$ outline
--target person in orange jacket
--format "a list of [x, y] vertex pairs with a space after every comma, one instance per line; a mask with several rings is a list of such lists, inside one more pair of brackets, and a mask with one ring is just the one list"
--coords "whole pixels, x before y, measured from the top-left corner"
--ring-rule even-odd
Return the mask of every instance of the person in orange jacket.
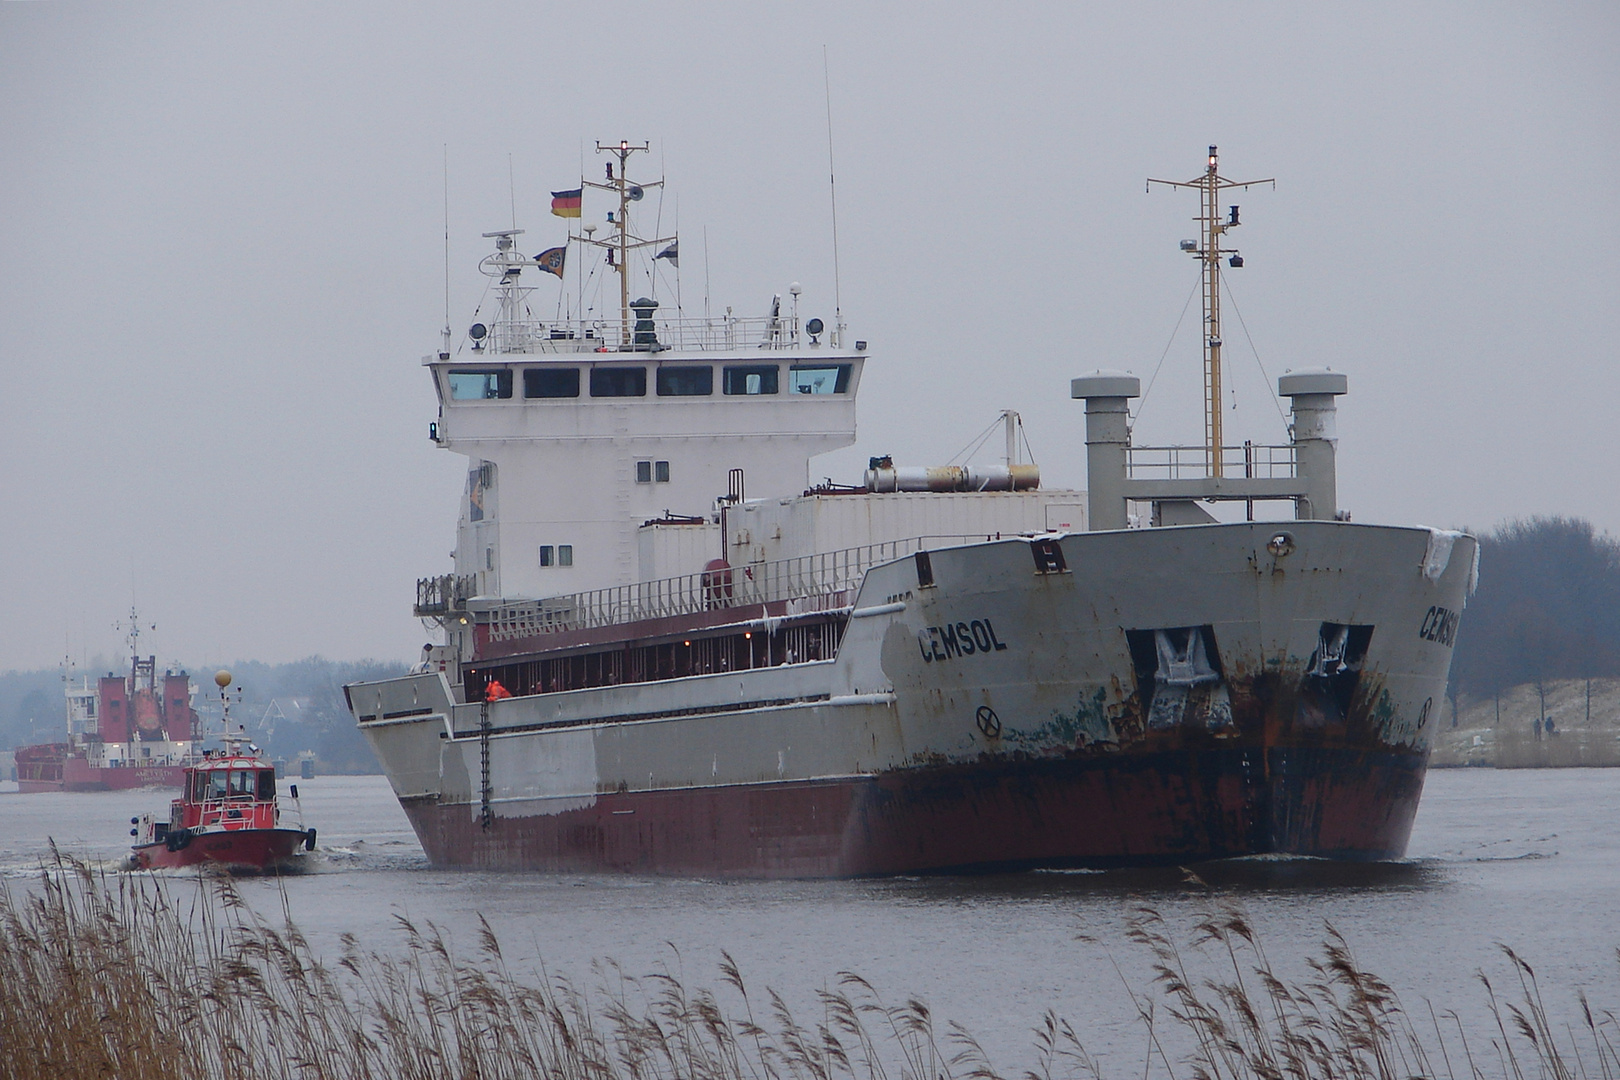
[[486, 702], [493, 702], [498, 700], [512, 697], [511, 693], [497, 680], [492, 678], [488, 683], [486, 689]]

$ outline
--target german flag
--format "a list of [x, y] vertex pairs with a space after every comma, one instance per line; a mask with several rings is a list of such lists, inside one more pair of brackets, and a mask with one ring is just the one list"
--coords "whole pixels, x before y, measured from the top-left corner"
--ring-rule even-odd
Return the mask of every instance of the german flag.
[[551, 212], [556, 216], [568, 218], [581, 218], [582, 187], [567, 191], [552, 191]]

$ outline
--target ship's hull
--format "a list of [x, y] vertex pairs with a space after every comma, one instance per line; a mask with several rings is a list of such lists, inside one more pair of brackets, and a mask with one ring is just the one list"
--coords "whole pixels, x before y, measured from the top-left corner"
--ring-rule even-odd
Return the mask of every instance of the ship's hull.
[[132, 862], [137, 869], [175, 869], [206, 864], [230, 871], [263, 871], [287, 867], [295, 863], [301, 845], [305, 844], [308, 834], [300, 830], [284, 829], [244, 829], [207, 830], [187, 834], [182, 838], [138, 845], [133, 849]]
[[92, 766], [84, 759], [71, 757], [61, 761], [48, 778], [18, 778], [20, 793], [116, 791], [149, 788], [178, 788], [183, 785], [184, 765], [147, 765], [110, 768]]
[[602, 795], [591, 807], [549, 815], [496, 818], [487, 829], [465, 808], [422, 797], [401, 802], [435, 864], [574, 872], [613, 872], [732, 877], [835, 877], [1169, 864], [1273, 852], [1360, 861], [1403, 856], [1423, 785], [1423, 761], [1414, 755], [1225, 749], [1133, 755], [1123, 760], [1002, 762], [904, 771], [880, 777]]
[[[1064, 536], [1059, 569], [1025, 539], [934, 551], [926, 568], [905, 559], [870, 571], [855, 602], [836, 661], [519, 698], [485, 705], [455, 703], [441, 675], [351, 687], [351, 702], [430, 858], [440, 866], [732, 876], [810, 877], [1173, 863], [1271, 852], [1367, 861], [1403, 855], [1423, 785], [1430, 717], [1444, 692], [1452, 637], [1470, 577], [1474, 541], [1463, 536], [1438, 571], [1427, 531], [1299, 522]], [[1182, 656], [1182, 686], [1153, 654], [1163, 634], [1172, 645], [1198, 635], [1210, 658]], [[1279, 531], [1288, 533], [1281, 555], [1267, 546]]]

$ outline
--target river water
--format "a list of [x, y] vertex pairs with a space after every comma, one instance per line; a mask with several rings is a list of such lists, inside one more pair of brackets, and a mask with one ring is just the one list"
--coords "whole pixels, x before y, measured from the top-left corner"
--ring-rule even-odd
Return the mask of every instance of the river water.
[[[1245, 910], [1274, 966], [1302, 980], [1330, 924], [1347, 938], [1362, 966], [1391, 983], [1414, 1013], [1456, 1008], [1486, 1038], [1480, 969], [1499, 987], [1514, 979], [1496, 944], [1509, 944], [1533, 964], [1549, 1004], [1562, 1021], [1578, 1022], [1575, 992], [1583, 989], [1597, 1005], [1620, 1011], [1620, 769], [1431, 771], [1406, 861], [1355, 867], [1308, 860], [1244, 860], [1199, 866], [1201, 884], [1172, 869], [832, 882], [736, 882], [442, 871], [430, 867], [383, 778], [326, 776], [300, 782], [306, 823], [319, 827], [319, 846], [304, 872], [279, 879], [242, 879], [241, 890], [252, 907], [277, 920], [283, 904], [316, 948], [335, 955], [339, 934], [352, 931], [366, 947], [386, 953], [404, 948], [395, 915], [438, 924], [471, 952], [479, 914], [496, 930], [512, 967], [533, 966], [589, 986], [595, 959], [612, 958], [631, 974], [674, 969], [688, 985], [718, 986], [721, 951], [732, 954], [752, 988], [777, 988], [795, 1008], [814, 1012], [814, 991], [835, 985], [840, 971], [856, 971], [894, 1003], [913, 996], [972, 1031], [1005, 1075], [1032, 1065], [1030, 1031], [1049, 1007], [1070, 1019], [1111, 1076], [1141, 1071], [1145, 1036], [1124, 988], [1150, 993], [1149, 956], [1124, 938], [1129, 921], [1144, 905], [1159, 912], [1184, 944], [1198, 914], [1225, 900]], [[51, 840], [63, 851], [112, 870], [127, 849], [130, 816], [164, 807], [166, 792], [0, 795], [0, 875], [13, 890], [34, 888]], [[165, 874], [171, 889], [197, 889], [194, 873]]]

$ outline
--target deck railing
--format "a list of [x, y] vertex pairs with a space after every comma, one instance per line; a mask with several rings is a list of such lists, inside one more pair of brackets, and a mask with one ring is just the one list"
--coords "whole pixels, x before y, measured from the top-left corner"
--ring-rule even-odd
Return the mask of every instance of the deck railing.
[[[809, 344], [809, 337], [792, 317], [747, 317], [725, 316], [718, 318], [653, 318], [655, 344], [643, 341], [637, 345], [634, 317], [630, 325], [630, 342], [625, 342], [625, 325], [617, 318], [547, 321], [531, 320], [498, 322], [491, 326], [484, 355], [512, 353], [529, 354], [595, 352], [653, 352], [665, 350], [720, 351], [754, 348], [774, 349], [791, 348]], [[823, 333], [822, 344], [830, 344]]]
[[[1210, 474], [1207, 448], [1203, 446], [1133, 447], [1127, 449], [1127, 478], [1143, 480], [1173, 480], [1201, 478]], [[1274, 479], [1295, 477], [1297, 465], [1293, 444], [1269, 445], [1246, 443], [1221, 448], [1221, 471], [1224, 476]]]
[[[500, 641], [732, 608], [786, 602], [788, 615], [836, 610], [850, 605], [866, 572], [874, 566], [927, 548], [988, 541], [993, 535], [927, 535], [789, 559], [745, 564], [733, 567], [536, 600], [509, 601], [476, 613], [476, 621], [489, 626], [491, 640]], [[417, 614], [432, 616], [467, 610], [470, 596], [463, 595], [472, 578], [449, 576], [419, 580]]]

